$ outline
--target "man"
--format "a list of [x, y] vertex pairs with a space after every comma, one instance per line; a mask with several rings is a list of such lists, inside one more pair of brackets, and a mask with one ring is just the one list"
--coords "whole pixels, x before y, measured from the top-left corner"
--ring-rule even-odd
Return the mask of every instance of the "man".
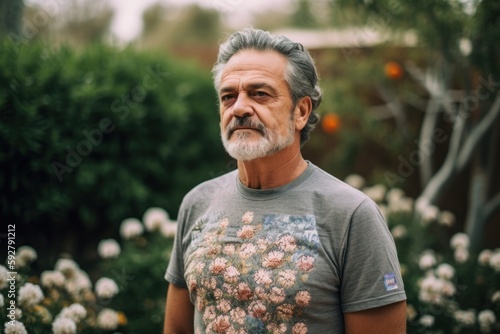
[[221, 137], [225, 148], [238, 162], [238, 170], [199, 185], [186, 195], [180, 209], [178, 219], [179, 224], [172, 255], [165, 277], [170, 284], [167, 296], [164, 333], [405, 333], [406, 315], [406, 299], [393, 240], [376, 205], [364, 195], [303, 159], [300, 149], [318, 119], [315, 111], [322, 100], [313, 59], [301, 45], [281, 36], [273, 36], [266, 32], [247, 28], [233, 34], [220, 48], [217, 62], [213, 69], [215, 85], [219, 99]]

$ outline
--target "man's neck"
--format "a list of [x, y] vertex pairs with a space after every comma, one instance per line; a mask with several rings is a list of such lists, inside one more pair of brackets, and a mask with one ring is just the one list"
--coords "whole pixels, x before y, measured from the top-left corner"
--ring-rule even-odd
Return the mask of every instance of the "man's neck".
[[301, 155], [300, 148], [295, 143], [273, 155], [248, 161], [238, 161], [238, 168], [239, 178], [243, 185], [255, 189], [267, 189], [282, 186], [291, 182], [301, 175], [307, 167], [307, 163]]

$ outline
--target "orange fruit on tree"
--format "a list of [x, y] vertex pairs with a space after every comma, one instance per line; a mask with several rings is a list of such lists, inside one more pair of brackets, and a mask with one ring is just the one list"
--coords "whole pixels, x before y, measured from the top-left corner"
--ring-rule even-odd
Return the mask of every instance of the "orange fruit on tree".
[[390, 79], [395, 80], [401, 79], [403, 75], [403, 70], [401, 66], [396, 62], [387, 62], [384, 67], [384, 72], [386, 76]]
[[340, 121], [340, 117], [335, 113], [327, 113], [327, 114], [323, 116], [321, 123], [322, 128], [325, 133], [333, 133], [337, 131], [340, 127], [341, 122]]

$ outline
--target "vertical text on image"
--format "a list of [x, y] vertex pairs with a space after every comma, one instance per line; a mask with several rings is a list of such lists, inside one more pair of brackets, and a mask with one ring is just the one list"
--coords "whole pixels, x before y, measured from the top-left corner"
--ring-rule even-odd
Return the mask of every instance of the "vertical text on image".
[[15, 241], [15, 224], [8, 224], [7, 247], [7, 264], [9, 272], [8, 273], [8, 289], [7, 296], [10, 300], [7, 306], [7, 316], [10, 320], [7, 324], [10, 326], [15, 326], [16, 314], [16, 273], [15, 254], [16, 250]]

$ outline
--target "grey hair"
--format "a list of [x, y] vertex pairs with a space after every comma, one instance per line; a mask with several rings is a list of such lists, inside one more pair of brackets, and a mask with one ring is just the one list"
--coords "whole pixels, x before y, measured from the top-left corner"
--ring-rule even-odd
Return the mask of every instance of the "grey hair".
[[251, 28], [245, 28], [232, 34], [224, 43], [220, 45], [217, 61], [212, 70], [216, 91], [220, 89], [221, 76], [224, 68], [231, 57], [241, 50], [250, 49], [262, 51], [275, 51], [286, 57], [288, 61], [287, 70], [285, 75], [285, 79], [289, 87], [293, 104], [296, 105], [299, 99], [306, 96], [310, 96], [312, 103], [312, 110], [307, 122], [301, 133], [300, 141], [302, 146], [309, 138], [310, 132], [319, 120], [319, 116], [316, 110], [322, 100], [322, 93], [318, 83], [318, 76], [313, 59], [307, 50], [299, 43], [294, 42], [282, 35], [272, 35], [266, 31], [256, 29]]

